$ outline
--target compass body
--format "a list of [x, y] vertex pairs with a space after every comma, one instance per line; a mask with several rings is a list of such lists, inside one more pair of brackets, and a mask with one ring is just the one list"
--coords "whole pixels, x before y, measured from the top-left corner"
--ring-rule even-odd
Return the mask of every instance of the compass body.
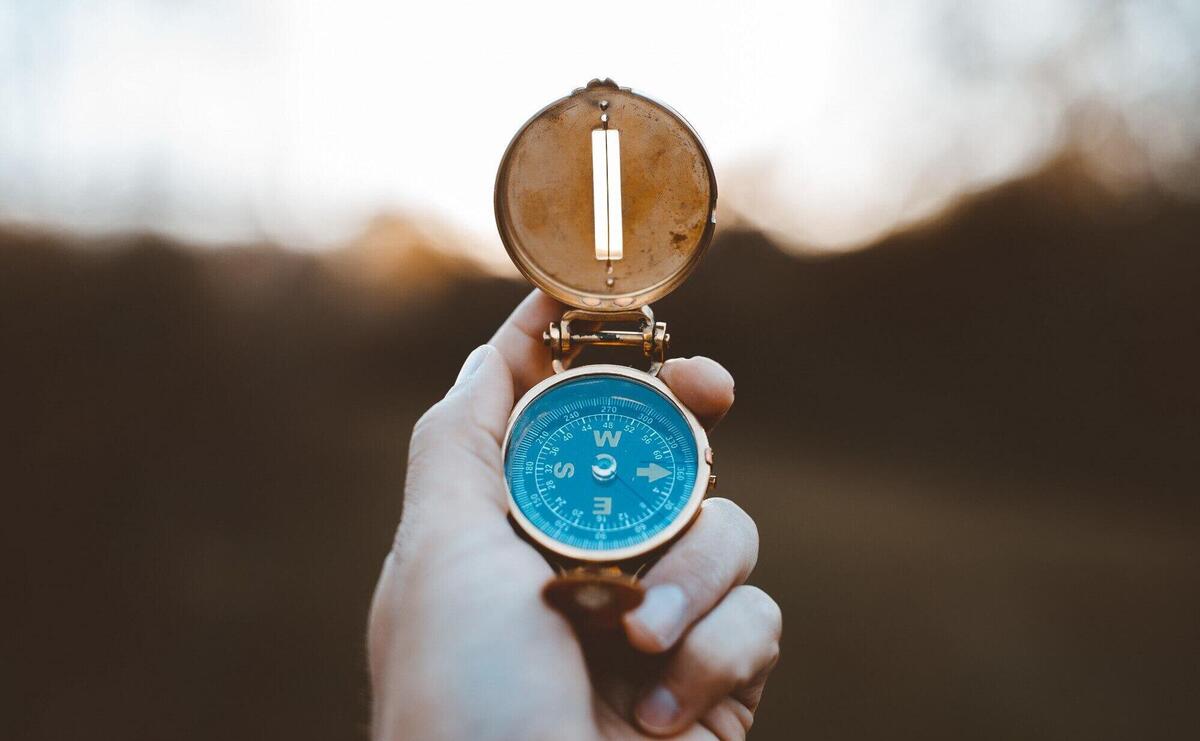
[[702, 428], [662, 383], [644, 373], [620, 366], [594, 365], [559, 374], [531, 390], [514, 411], [505, 446], [505, 472], [513, 516], [529, 535], [555, 553], [580, 561], [613, 562], [647, 552], [677, 535], [694, 517], [708, 485], [709, 469], [707, 440]]
[[[558, 566], [574, 565], [547, 586], [546, 599], [564, 611], [583, 610], [589, 622], [606, 624], [642, 598], [634, 573], [692, 522], [711, 483], [711, 450], [702, 426], [657, 377], [670, 343], [665, 323], [656, 321], [649, 303], [670, 293], [694, 270], [711, 241], [715, 226], [716, 182], [711, 163], [696, 132], [678, 113], [661, 103], [608, 80], [594, 80], [544, 108], [520, 128], [504, 154], [496, 177], [495, 206], [499, 235], [517, 268], [535, 285], [570, 308], [544, 334], [556, 374], [531, 389], [515, 407], [505, 439], [504, 464], [511, 518]], [[634, 349], [651, 362], [648, 371], [607, 364], [566, 368], [586, 346]]]

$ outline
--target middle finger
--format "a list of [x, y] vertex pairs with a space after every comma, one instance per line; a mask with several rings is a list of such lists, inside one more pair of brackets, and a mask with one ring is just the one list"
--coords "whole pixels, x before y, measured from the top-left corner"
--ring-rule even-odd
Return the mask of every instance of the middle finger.
[[680, 540], [675, 543], [647, 573], [642, 581], [647, 590], [642, 605], [625, 616], [625, 628], [631, 644], [640, 650], [650, 653], [660, 653], [672, 647], [687, 628], [714, 607], [729, 590], [745, 581], [757, 561], [759, 541], [756, 525], [745, 511], [728, 499], [714, 498], [705, 501], [696, 520]]

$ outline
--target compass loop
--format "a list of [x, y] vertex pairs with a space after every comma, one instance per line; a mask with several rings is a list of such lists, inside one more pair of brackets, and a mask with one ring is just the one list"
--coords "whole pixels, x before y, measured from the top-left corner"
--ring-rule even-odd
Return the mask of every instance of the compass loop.
[[[656, 375], [665, 361], [670, 337], [666, 330], [666, 322], [655, 322], [653, 311], [646, 305], [637, 310], [619, 312], [579, 310], [566, 311], [560, 321], [552, 322], [543, 336], [543, 341], [551, 350], [553, 367], [556, 373], [561, 373], [565, 368], [565, 362], [585, 346], [618, 347], [638, 348], [650, 362], [649, 375]], [[609, 328], [614, 324], [634, 324], [638, 325], [636, 330]], [[573, 322], [587, 323], [587, 331], [572, 331]]]

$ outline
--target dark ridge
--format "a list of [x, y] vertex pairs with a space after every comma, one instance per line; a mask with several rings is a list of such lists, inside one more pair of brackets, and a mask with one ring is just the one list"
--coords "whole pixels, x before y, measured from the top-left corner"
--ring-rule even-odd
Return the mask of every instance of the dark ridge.
[[[789, 618], [784, 657], [755, 730], [758, 738], [1186, 737], [1196, 673], [1196, 535], [1200, 401], [1200, 207], [1151, 190], [1109, 194], [1066, 159], [1041, 173], [973, 197], [951, 213], [860, 252], [818, 259], [785, 255], [758, 233], [725, 232], [694, 277], [655, 309], [670, 325], [677, 354], [707, 354], [723, 361], [738, 378], [738, 405], [715, 435], [723, 489], [758, 518], [764, 547], [755, 579], [777, 596]], [[1, 467], [10, 552], [9, 675], [15, 678], [6, 725], [12, 738], [340, 738], [361, 736], [367, 713], [362, 633], [368, 600], [400, 510], [407, 435], [418, 414], [448, 388], [460, 363], [527, 291], [525, 285], [471, 275], [432, 291], [399, 280], [393, 299], [346, 279], [334, 259], [265, 247], [199, 252], [146, 236], [87, 240], [0, 230]]]

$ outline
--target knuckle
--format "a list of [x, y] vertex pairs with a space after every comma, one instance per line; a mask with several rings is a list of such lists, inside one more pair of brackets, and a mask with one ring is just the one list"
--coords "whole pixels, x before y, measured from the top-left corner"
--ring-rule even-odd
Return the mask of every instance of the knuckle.
[[765, 663], [766, 671], [769, 672], [777, 665], [781, 655], [781, 648], [780, 644], [777, 640], [772, 642], [767, 654]]
[[489, 431], [477, 425], [471, 424], [463, 427], [457, 434], [459, 443], [465, 451], [480, 461], [487, 469], [501, 470], [500, 444]]
[[756, 651], [749, 652], [751, 667], [751, 679], [766, 676], [779, 661], [780, 639], [784, 625], [784, 615], [777, 602], [770, 595], [755, 586], [744, 586], [738, 590], [743, 602], [742, 608], [750, 627], [747, 632], [756, 635]]
[[720, 525], [726, 532], [726, 537], [742, 551], [744, 556], [743, 578], [751, 572], [757, 563], [760, 541], [758, 528], [754, 520], [741, 506], [726, 498], [717, 497], [705, 500], [705, 511], [716, 514]]
[[747, 683], [759, 672], [761, 652], [750, 637], [744, 634], [732, 641], [726, 629], [728, 625], [707, 624], [703, 622], [685, 638], [683, 650], [690, 658], [691, 674], [704, 684], [736, 686]]
[[414, 424], [409, 446], [409, 461], [410, 475], [416, 470], [422, 470], [417, 461], [438, 457], [428, 455], [433, 449], [446, 446], [482, 462], [490, 469], [499, 465], [499, 443], [488, 430], [475, 422], [470, 415], [469, 401], [452, 394], [434, 404]]
[[717, 601], [729, 588], [726, 575], [728, 571], [727, 564], [718, 552], [702, 552], [694, 555], [690, 572], [691, 581], [695, 595], [704, 597], [703, 601], [711, 605]]
[[447, 399], [442, 399], [425, 411], [413, 426], [411, 437], [411, 446], [416, 447], [431, 439], [436, 439], [440, 436], [439, 432], [445, 428], [450, 412]]
[[750, 682], [759, 672], [758, 656], [751, 652], [744, 652], [735, 656], [727, 658], [722, 665], [723, 676], [727, 677], [732, 680], [735, 685], [743, 685]]
[[772, 597], [759, 587], [747, 585], [743, 590], [755, 613], [766, 627], [768, 632], [777, 643], [782, 633], [782, 611], [778, 603]]
[[753, 658], [750, 652], [732, 650], [732, 646], [714, 636], [713, 639], [688, 641], [687, 648], [692, 657], [693, 676], [705, 684], [722, 685], [734, 685], [748, 681], [754, 674]]

